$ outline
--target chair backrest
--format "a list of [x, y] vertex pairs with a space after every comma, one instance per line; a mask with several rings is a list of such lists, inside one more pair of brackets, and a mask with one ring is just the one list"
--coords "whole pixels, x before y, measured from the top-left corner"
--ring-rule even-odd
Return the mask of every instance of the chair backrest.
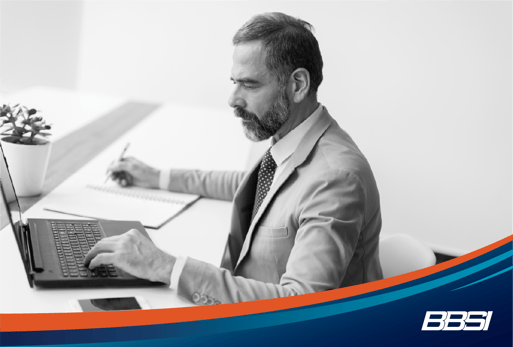
[[429, 247], [419, 240], [411, 236], [404, 234], [396, 234], [381, 237], [379, 244], [379, 256], [384, 277], [387, 278], [403, 274], [431, 266], [436, 264], [436, 258], [433, 252]]

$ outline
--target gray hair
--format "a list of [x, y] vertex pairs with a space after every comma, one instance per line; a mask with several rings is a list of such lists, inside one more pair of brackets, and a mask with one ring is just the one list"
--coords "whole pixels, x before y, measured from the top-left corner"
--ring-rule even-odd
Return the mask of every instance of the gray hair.
[[318, 43], [312, 32], [313, 26], [302, 20], [282, 13], [274, 12], [256, 15], [243, 25], [236, 33], [232, 41], [234, 45], [255, 40], [262, 40], [264, 48], [266, 52], [266, 65], [269, 70], [278, 77], [278, 80], [281, 85], [285, 84], [293, 71], [299, 68], [304, 68], [310, 73], [310, 86], [309, 95], [316, 95], [317, 90], [323, 79], [322, 71], [323, 63]]

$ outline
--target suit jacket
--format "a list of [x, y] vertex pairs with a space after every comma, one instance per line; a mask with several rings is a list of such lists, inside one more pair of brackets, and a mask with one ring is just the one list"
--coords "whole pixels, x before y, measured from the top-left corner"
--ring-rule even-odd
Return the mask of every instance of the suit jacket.
[[197, 303], [228, 303], [281, 297], [323, 291], [383, 279], [378, 256], [378, 244], [381, 225], [381, 215], [378, 189], [369, 164], [349, 135], [339, 127], [324, 107], [319, 121], [310, 128], [269, 191], [253, 221], [251, 221], [259, 163], [248, 172], [234, 172], [171, 170], [171, 190], [198, 194], [212, 198], [233, 200], [232, 224], [228, 242], [230, 257], [221, 268], [190, 258], [186, 262], [178, 284], [178, 294]]

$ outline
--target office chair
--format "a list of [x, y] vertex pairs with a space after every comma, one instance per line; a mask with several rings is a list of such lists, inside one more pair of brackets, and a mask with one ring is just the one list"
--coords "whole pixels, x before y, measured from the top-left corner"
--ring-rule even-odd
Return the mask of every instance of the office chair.
[[431, 266], [436, 263], [436, 258], [433, 252], [429, 247], [419, 240], [411, 236], [404, 234], [396, 234], [385, 236], [380, 238], [379, 245], [379, 256], [383, 272], [384, 279], [403, 274]]

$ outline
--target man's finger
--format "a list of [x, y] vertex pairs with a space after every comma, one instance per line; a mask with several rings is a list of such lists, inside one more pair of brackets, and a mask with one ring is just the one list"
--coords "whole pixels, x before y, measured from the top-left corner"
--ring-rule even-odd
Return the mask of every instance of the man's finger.
[[123, 160], [119, 160], [112, 163], [111, 164], [108, 169], [108, 171], [114, 172], [125, 171], [129, 170], [132, 165], [130, 161], [125, 159]]
[[118, 171], [120, 172], [115, 172], [111, 174], [111, 177], [113, 181], [120, 185], [124, 187], [131, 185], [132, 185], [133, 179], [131, 175], [126, 172], [122, 171]]
[[113, 253], [101, 253], [92, 259], [88, 266], [88, 268], [92, 270], [99, 266], [103, 264], [114, 264], [114, 261], [115, 257]]
[[99, 254], [104, 253], [110, 253], [114, 252], [117, 246], [117, 240], [120, 236], [114, 236], [112, 237], [100, 240], [87, 254], [84, 260], [84, 264], [88, 264], [93, 258]]

